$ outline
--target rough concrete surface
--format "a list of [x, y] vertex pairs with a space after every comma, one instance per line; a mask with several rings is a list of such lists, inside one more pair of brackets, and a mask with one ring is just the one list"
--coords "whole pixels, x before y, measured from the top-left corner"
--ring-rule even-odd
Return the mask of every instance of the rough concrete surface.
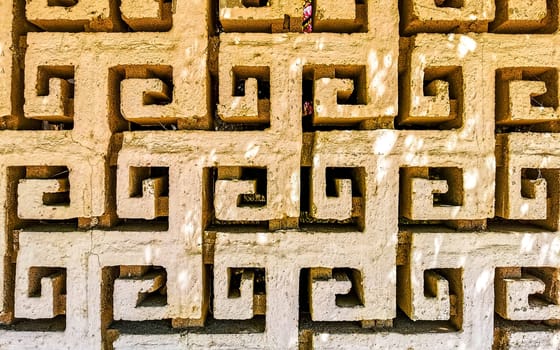
[[[560, 69], [559, 0], [0, 0], [0, 349], [103, 349], [107, 350], [178, 349], [427, 349], [560, 349]], [[311, 21], [303, 33], [304, 10]]]

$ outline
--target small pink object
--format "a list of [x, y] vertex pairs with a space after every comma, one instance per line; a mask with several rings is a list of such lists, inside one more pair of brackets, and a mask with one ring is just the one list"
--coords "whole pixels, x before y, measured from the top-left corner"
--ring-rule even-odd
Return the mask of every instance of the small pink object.
[[304, 33], [310, 33], [313, 31], [312, 24], [313, 9], [312, 4], [310, 1], [305, 1], [304, 3], [303, 18], [302, 25], [302, 29]]
[[313, 103], [310, 101], [305, 101], [303, 105], [303, 116], [308, 116], [313, 114]]

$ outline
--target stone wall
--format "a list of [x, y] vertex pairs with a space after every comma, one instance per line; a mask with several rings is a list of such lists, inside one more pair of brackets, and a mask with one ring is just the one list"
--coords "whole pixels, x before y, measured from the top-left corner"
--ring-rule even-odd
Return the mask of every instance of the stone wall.
[[[301, 0], [0, 0], [0, 291], [0, 349], [444, 349], [560, 349], [560, 121], [558, 73], [560, 59], [559, 4], [557, 0], [315, 0], [307, 4]], [[302, 30], [304, 7], [312, 25]]]

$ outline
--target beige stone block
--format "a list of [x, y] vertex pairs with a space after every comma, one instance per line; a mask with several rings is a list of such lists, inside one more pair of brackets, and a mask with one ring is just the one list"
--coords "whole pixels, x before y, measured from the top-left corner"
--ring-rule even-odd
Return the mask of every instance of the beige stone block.
[[352, 287], [352, 283], [348, 276], [343, 273], [336, 275], [329, 273], [325, 276], [322, 272], [311, 268], [309, 280], [310, 300], [310, 310], [311, 316], [314, 321], [332, 321], [351, 320], [352, 311], [348, 312], [351, 308], [360, 308], [360, 305], [349, 307], [340, 307], [336, 302], [336, 295], [341, 295], [348, 294]]
[[174, 109], [168, 104], [156, 104], [162, 102], [171, 101], [173, 97], [168, 85], [159, 79], [126, 79], [121, 82], [121, 104], [120, 108], [124, 119], [141, 124], [147, 124], [168, 123], [176, 120]]
[[550, 26], [553, 17], [558, 15], [557, 12], [556, 4], [549, 3], [545, 0], [534, 1], [530, 3], [520, 0], [511, 0], [504, 2], [498, 2], [496, 10], [496, 18], [494, 23], [490, 27], [493, 31], [501, 33], [533, 32], [536, 31], [553, 31], [556, 29]]
[[[91, 237], [86, 233], [52, 232], [33, 232], [22, 230], [19, 235], [20, 246], [15, 266], [14, 297], [14, 309], [18, 317], [26, 319], [50, 319], [59, 315], [65, 315], [66, 323], [65, 332], [59, 332], [60, 336], [51, 337], [40, 331], [32, 331], [27, 339], [21, 341], [37, 345], [37, 337], [46, 336], [41, 346], [55, 348], [57, 343], [67, 346], [73, 346], [81, 343], [85, 346], [92, 346], [93, 341], [81, 339], [89, 333], [88, 312], [83, 306], [88, 304], [88, 286], [87, 253]], [[13, 338], [7, 343], [11, 344]]]
[[511, 125], [530, 124], [549, 121], [557, 121], [560, 117], [557, 108], [541, 106], [533, 106], [531, 101], [533, 96], [538, 96], [546, 93], [547, 89], [544, 81], [519, 81], [509, 81], [507, 87], [508, 91], [505, 96], [509, 102], [507, 108], [497, 116], [497, 123], [504, 125]]
[[[401, 120], [406, 123], [423, 124], [428, 124], [438, 122], [450, 121], [457, 117], [457, 112], [456, 107], [457, 101], [450, 100], [449, 93], [449, 82], [441, 80], [435, 80], [426, 86], [426, 92], [430, 93], [427, 97], [423, 93], [417, 92], [417, 95], [410, 101], [405, 102], [409, 109], [408, 114]], [[416, 90], [421, 87], [417, 85]]]
[[311, 215], [318, 219], [329, 219], [342, 220], [349, 219], [352, 215], [353, 202], [352, 193], [352, 180], [348, 179], [335, 179], [335, 189], [338, 197], [329, 197], [326, 193], [326, 168], [320, 167], [314, 167], [311, 175], [312, 179], [310, 186]]
[[319, 123], [342, 124], [352, 122], [360, 122], [368, 119], [374, 112], [370, 110], [364, 105], [353, 105], [341, 103], [337, 103], [337, 98], [345, 96], [347, 97], [351, 95], [353, 91], [358, 89], [358, 86], [355, 86], [353, 80], [349, 79], [340, 79], [322, 78], [315, 80], [314, 87], [315, 94], [314, 99], [314, 114], [313, 119], [314, 123]]
[[534, 180], [526, 179], [522, 179], [522, 169], [519, 167], [511, 167], [506, 170], [501, 168], [498, 172], [499, 179], [497, 183], [500, 195], [497, 199], [496, 204], [497, 215], [507, 218], [543, 220], [548, 218], [547, 182], [545, 178], [538, 178]]
[[[245, 74], [247, 77], [244, 83], [233, 81], [237, 74], [235, 67], [231, 72], [224, 71], [228, 66], [220, 66], [220, 91], [224, 92], [220, 96], [220, 102], [218, 105], [218, 114], [225, 122], [262, 122], [260, 123], [269, 122], [270, 116], [270, 100], [258, 98], [258, 84], [257, 77], [262, 80], [269, 79], [266, 67], [254, 69], [247, 69]], [[233, 96], [230, 88], [237, 83], [244, 85], [244, 96]]]
[[[40, 295], [29, 295], [27, 291], [31, 289], [25, 283], [32, 284], [31, 278], [37, 279], [39, 277], [33, 276], [26, 281], [23, 278], [16, 281], [15, 308], [15, 317], [33, 319], [46, 319], [65, 314], [66, 308], [66, 295], [61, 293], [65, 287], [65, 277], [63, 273], [55, 273], [44, 277], [40, 277]], [[31, 272], [28, 273], [31, 277]]]
[[[533, 220], [540, 225], [552, 228], [557, 227], [558, 219], [555, 208], [555, 190], [557, 186], [556, 172], [549, 170], [557, 167], [558, 157], [555, 151], [548, 152], [550, 142], [556, 138], [555, 134], [516, 133], [507, 135], [498, 135], [504, 151], [503, 164], [497, 168], [496, 186], [497, 190], [496, 203], [496, 215], [501, 217]], [[533, 171], [532, 178], [524, 178], [524, 173], [527, 169]]]
[[496, 312], [505, 319], [514, 320], [534, 320], [557, 319], [560, 312], [560, 309], [558, 305], [542, 303], [534, 303], [529, 300], [529, 295], [542, 294], [545, 290], [545, 283], [541, 280], [533, 276], [526, 276], [518, 278], [501, 278], [496, 280]]
[[317, 3], [315, 11], [316, 15], [320, 19], [351, 19], [355, 17], [356, 5], [354, 1], [350, 0], [342, 1], [326, 0], [322, 0]]
[[[318, 272], [320, 276], [328, 276], [334, 266], [346, 271], [360, 271], [361, 279], [346, 274], [348, 280], [353, 280], [351, 286], [357, 293], [359, 299], [363, 301], [363, 307], [355, 301], [350, 304], [336, 305], [335, 300], [339, 287], [344, 287], [346, 282], [335, 282], [344, 276], [335, 275], [331, 284], [328, 277], [315, 295], [316, 311], [318, 316], [328, 314], [331, 320], [340, 321], [348, 320], [393, 319], [395, 298], [391, 293], [395, 288], [390, 286], [390, 279], [380, 280], [372, 277], [378, 274], [391, 276], [390, 267], [385, 264], [390, 257], [389, 252], [383, 257], [370, 262], [364, 262], [361, 258], [361, 252], [369, 251], [373, 248], [365, 242], [371, 241], [359, 232], [345, 233], [340, 232], [311, 234], [296, 230], [291, 230], [284, 232], [232, 233], [216, 232], [214, 267], [220, 276], [224, 276], [228, 267], [262, 267], [266, 272], [266, 344], [272, 347], [279, 343], [279, 347], [297, 348], [298, 331], [297, 318], [300, 286], [300, 275], [303, 268]], [[223, 278], [215, 279], [215, 290], [220, 290], [219, 299], [226, 297], [226, 280]], [[251, 302], [245, 302], [244, 313], [251, 307]], [[228, 310], [238, 310], [236, 314], [242, 314], [241, 310], [232, 307]], [[274, 321], [279, 319], [285, 320], [281, 325]], [[330, 241], [327, 246], [319, 242]], [[307, 280], [303, 282], [311, 284], [313, 280]], [[330, 316], [329, 309], [335, 316]], [[356, 305], [347, 308], [343, 306]]]
[[502, 342], [508, 349], [517, 350], [542, 347], [554, 348], [557, 339], [560, 335], [556, 329], [549, 329], [547, 330], [542, 330], [534, 332], [524, 331], [512, 331], [506, 330], [507, 334], [504, 338]]
[[352, 32], [363, 32], [367, 31], [368, 21], [368, 4], [363, 3], [350, 0], [342, 1], [322, 0], [315, 3], [313, 23], [313, 31]]
[[26, 99], [25, 110], [25, 114], [28, 118], [32, 118], [42, 120], [46, 120], [54, 122], [72, 122], [73, 106], [73, 100], [69, 97], [70, 93], [70, 84], [66, 80], [59, 78], [50, 78], [48, 82], [49, 86], [49, 94], [46, 96], [35, 96], [31, 95]]
[[[165, 269], [165, 273], [159, 269], [154, 268], [140, 276], [119, 276], [118, 271], [112, 279], [105, 279], [99, 286], [105, 286], [100, 292], [103, 298], [95, 302], [95, 312], [106, 316], [109, 322], [118, 317], [124, 320], [161, 319], [199, 319], [205, 317], [208, 302], [205, 272], [202, 265], [202, 253], [185, 254], [185, 245], [181, 243], [180, 238], [162, 231], [93, 231], [90, 238], [95, 241], [91, 257], [100, 263], [89, 266], [91, 278], [99, 281], [103, 279], [103, 270], [125, 265], [128, 270], [130, 266], [157, 266]], [[106, 314], [111, 309], [112, 313]]]
[[[492, 58], [493, 63], [488, 67], [488, 75], [493, 74], [495, 83], [489, 86], [494, 94], [496, 103], [495, 116], [497, 124], [514, 127], [528, 125], [533, 126], [533, 131], [551, 131], [557, 119], [558, 109], [558, 69], [554, 57], [546, 48], [550, 46], [543, 36], [536, 35], [532, 41], [521, 35], [508, 35], [512, 43], [506, 48], [500, 48], [501, 42], [498, 37], [492, 36], [487, 37], [487, 47], [491, 47], [497, 54]], [[534, 59], [540, 53], [544, 54], [540, 59]]]
[[[410, 47], [407, 54], [407, 64], [401, 64], [402, 77], [401, 82], [401, 100], [398, 120], [400, 124], [421, 126], [437, 129], [458, 129], [465, 123], [484, 123], [484, 120], [477, 120], [482, 112], [483, 106], [475, 103], [467, 103], [463, 101], [482, 101], [483, 97], [475, 94], [471, 94], [472, 89], [468, 86], [478, 86], [482, 83], [479, 70], [481, 65], [480, 47], [482, 43], [478, 37], [457, 35], [443, 36], [431, 35], [430, 38], [420, 35], [409, 41]], [[477, 127], [478, 132], [486, 129]]]
[[[86, 33], [28, 33], [25, 60], [25, 88], [26, 104], [38, 100], [30, 105], [40, 106], [41, 97], [37, 98], [36, 87], [43, 70], [56, 72], [56, 67], [74, 67], [72, 78], [75, 84], [74, 99], [74, 139], [101, 148], [108, 142], [112, 132], [128, 128], [127, 121], [121, 115], [117, 101], [126, 101], [125, 104], [142, 101], [144, 91], [129, 91], [139, 95], [124, 99], [120, 97], [120, 83], [130, 79], [163, 79], [174, 85], [169, 104], [159, 105], [148, 98], [140, 113], [140, 123], [151, 124], [177, 122], [181, 127], [208, 128], [209, 83], [206, 74], [207, 52], [207, 29], [206, 8], [187, 2], [176, 3], [175, 15], [178, 20], [168, 33], [120, 33], [115, 36], [108, 34], [90, 35]], [[105, 80], [106, 84], [97, 84], [98, 79]], [[188, 16], [190, 20], [180, 20], [181, 16]], [[162, 92], [156, 88], [152, 96]], [[92, 116], [100, 119], [92, 123]], [[155, 118], [153, 114], [163, 113]], [[53, 5], [52, 10], [60, 9]], [[80, 1], [77, 5], [88, 2]], [[60, 46], [60, 41], [66, 45]]]
[[[409, 275], [401, 275], [401, 278], [405, 281], [401, 288], [398, 300], [399, 305], [411, 320], [449, 320], [451, 316], [451, 298], [453, 297], [450, 293], [449, 282], [442, 276], [433, 271], [428, 271], [425, 273], [422, 271], [414, 271], [408, 266], [403, 269], [411, 274]], [[428, 290], [428, 295], [424, 292]]]
[[12, 23], [13, 19], [12, 14], [12, 1], [3, 1], [0, 5], [0, 10], [3, 14], [0, 18], [0, 27], [4, 29], [0, 33], [0, 114], [0, 118], [12, 114], [12, 105], [11, 107], [12, 97], [11, 89], [12, 83], [12, 50], [10, 49], [12, 46]]
[[530, 5], [525, 2], [521, 0], [510, 0], [507, 2], [508, 14], [509, 19], [514, 20], [540, 20], [546, 17], [547, 11], [547, 2], [543, 0], [535, 1], [530, 4]]
[[409, 194], [405, 197], [401, 197], [404, 203], [402, 214], [409, 218], [421, 220], [426, 220], [430, 218], [453, 218], [459, 210], [459, 206], [434, 206], [434, 194], [438, 193], [441, 194], [450, 191], [446, 180], [429, 180], [421, 178], [408, 178], [405, 176], [405, 182], [410, 183], [410, 187], [406, 186], [402, 189]]
[[171, 2], [160, 0], [125, 0], [120, 2], [120, 8], [123, 20], [135, 31], [157, 31], [170, 29], [172, 25], [172, 8], [173, 4]]
[[[92, 202], [88, 203], [87, 200], [92, 200], [90, 189], [92, 185], [88, 180], [84, 180], [79, 172], [71, 169], [68, 178], [56, 179], [20, 179], [18, 187], [18, 196], [20, 205], [18, 205], [18, 217], [30, 219], [48, 219], [59, 220], [80, 217], [86, 217], [94, 215], [102, 209], [101, 203], [103, 198], [96, 198], [97, 203]], [[67, 203], [52, 203], [46, 202], [48, 195], [62, 194], [67, 191], [69, 200]]]
[[[281, 30], [284, 26], [285, 16], [295, 19], [301, 23], [301, 17], [303, 13], [303, 3], [293, 0], [269, 0], [265, 1], [245, 0], [219, 0], [219, 20], [225, 31], [242, 32], [248, 29], [263, 31], [276, 31]], [[291, 23], [288, 23], [288, 30]]]
[[[483, 247], [509, 235], [509, 232], [487, 232], [480, 234], [467, 233], [461, 234], [451, 231], [432, 234], [430, 230], [420, 228], [411, 232], [410, 240], [411, 248], [407, 264], [398, 270], [398, 304], [411, 317], [448, 320], [450, 329], [461, 329], [465, 330], [460, 339], [446, 338], [451, 343], [459, 342], [470, 347], [484, 347], [491, 346], [493, 339], [493, 329], [471, 327], [493, 321], [486, 318], [493, 315], [493, 310], [485, 310], [478, 301], [484, 297], [493, 297], [494, 290], [483, 284], [482, 279], [493, 281], [493, 263], [487, 262], [481, 266], [474, 268], [473, 264], [486, 259], [487, 255]], [[515, 262], [516, 250], [523, 237], [515, 235], [508, 242], [508, 247], [503, 250], [504, 255], [495, 258], [496, 264], [507, 264]], [[525, 262], [538, 257], [538, 253], [533, 249]], [[380, 339], [370, 338], [363, 341], [369, 343]], [[418, 334], [409, 339], [414, 342], [418, 341]], [[480, 244], [470, 246], [474, 241]], [[406, 340], [393, 340], [399, 343]]]
[[[401, 215], [413, 220], [477, 220], [488, 216], [491, 209], [491, 204], [479, 202], [480, 191], [487, 193], [487, 189], [480, 189], [474, 185], [476, 180], [475, 175], [482, 165], [476, 164], [468, 166], [465, 161], [463, 169], [453, 167], [449, 168], [441, 168], [444, 179], [430, 179], [427, 173], [428, 169], [424, 168], [403, 168], [401, 173], [402, 177], [401, 181], [400, 206]], [[434, 200], [436, 194], [446, 194], [438, 201]]]
[[46, 30], [69, 30], [73, 29], [82, 30], [88, 28], [95, 30], [110, 30], [114, 28], [113, 18], [111, 18], [109, 1], [81, 0], [74, 2], [70, 1], [60, 2], [55, 6], [49, 5], [49, 0], [31, 0], [26, 2], [26, 16], [29, 21]]
[[[214, 198], [215, 206], [229, 210], [240, 210], [245, 213], [247, 220], [264, 220], [281, 219], [285, 217], [298, 217], [296, 209], [296, 196], [291, 193], [299, 193], [299, 185], [295, 180], [295, 174], [300, 174], [292, 162], [298, 153], [296, 144], [282, 137], [268, 135], [261, 132], [248, 132], [235, 137], [230, 133], [200, 132], [189, 132], [177, 131], [172, 133], [131, 133], [125, 140], [119, 155], [119, 169], [130, 167], [169, 167], [169, 218], [170, 230], [178, 230], [189, 238], [189, 245], [194, 245], [202, 239], [201, 227], [207, 222], [209, 209], [207, 205], [211, 203], [208, 191], [214, 188], [215, 193]], [[238, 195], [247, 191], [246, 187], [239, 191], [235, 189], [236, 183], [250, 180], [219, 180], [210, 187], [210, 176], [207, 172], [209, 168], [218, 168], [224, 167], [267, 168], [266, 206], [254, 208], [238, 207]], [[274, 147], [281, 139], [284, 147], [280, 154]], [[200, 158], [192, 152], [198, 148], [206, 157]], [[172, 144], [177, 153], [171, 154], [165, 149]], [[186, 190], [195, 183], [199, 183], [198, 190]], [[176, 191], [185, 192], [187, 196], [172, 196]], [[180, 213], [184, 210], [191, 213], [188, 217]], [[159, 143], [163, 148], [151, 146]], [[149, 139], [154, 138], [158, 140], [154, 143]]]
[[488, 0], [479, 1], [473, 0], [405, 0], [402, 5], [403, 7], [403, 26], [405, 34], [410, 34], [420, 32], [447, 32], [459, 30], [463, 32], [476, 31], [485, 31], [488, 23], [494, 19], [495, 11], [495, 6], [494, 1]]
[[156, 319], [163, 319], [168, 317], [167, 314], [168, 309], [165, 305], [161, 306], [144, 306], [140, 304], [145, 300], [149, 293], [154, 293], [161, 289], [165, 284], [165, 278], [163, 273], [159, 272], [150, 273], [134, 278], [119, 278], [114, 281], [113, 304], [113, 320], [123, 320], [138, 321]]
[[[242, 33], [228, 33], [220, 35], [219, 68], [219, 98], [218, 111], [221, 119], [235, 121], [266, 123], [269, 119], [271, 130], [288, 132], [295, 125], [301, 123], [301, 96], [302, 76], [309, 74], [315, 86], [314, 102], [319, 108], [315, 108], [314, 124], [343, 125], [354, 124], [364, 121], [391, 120], [397, 112], [396, 92], [397, 88], [397, 43], [382, 39], [385, 32], [377, 36], [367, 33], [354, 34], [350, 37], [332, 33], [321, 33], [321, 38], [307, 35], [303, 36], [291, 33], [282, 34]], [[233, 96], [232, 86], [235, 86], [235, 74], [239, 75], [244, 71], [244, 77], [270, 82], [270, 98], [256, 98], [254, 82], [250, 83], [251, 79], [245, 81], [245, 96]], [[344, 79], [349, 76], [356, 86], [335, 86], [340, 79], [333, 76], [325, 81], [322, 71], [331, 66]], [[337, 96], [347, 96], [355, 88], [357, 99], [356, 104], [337, 103]], [[271, 49], [262, 51], [262, 45], [268, 45]], [[344, 50], [348, 54], [340, 55], [338, 50]], [[266, 111], [266, 105], [270, 105], [268, 115]], [[351, 46], [352, 50], [342, 49]], [[284, 101], [292, 101], [289, 105]], [[321, 49], [317, 50], [319, 44]]]
[[239, 288], [239, 295], [234, 295], [230, 294], [232, 280], [231, 279], [232, 275], [229, 268], [222, 265], [214, 265], [220, 270], [215, 270], [214, 279], [214, 303], [213, 314], [216, 319], [252, 319], [257, 313], [255, 306], [258, 297], [254, 292], [254, 283], [255, 275], [253, 271], [245, 270], [241, 273], [241, 278]]
[[[167, 176], [154, 177], [142, 179], [138, 173], [133, 171], [129, 168], [119, 168], [117, 172], [117, 213], [120, 218], [140, 218], [148, 220], [152, 220], [158, 217], [167, 216], [169, 212], [169, 199], [168, 195], [163, 195], [164, 188], [168, 187], [168, 180]], [[141, 187], [141, 193], [132, 193], [136, 187]]]
[[67, 179], [24, 179], [19, 181], [18, 190], [18, 201], [21, 205], [18, 205], [18, 217], [25, 219], [66, 219], [74, 217], [77, 213], [70, 207], [70, 203], [62, 205], [45, 205], [43, 198], [45, 194], [69, 192], [69, 184]]
[[234, 220], [249, 221], [253, 220], [260, 221], [266, 221], [274, 218], [274, 214], [266, 206], [262, 207], [244, 207], [240, 206], [239, 197], [243, 194], [256, 194], [256, 180], [218, 180], [215, 185], [214, 196], [214, 205], [216, 218], [220, 220], [225, 220], [236, 221]]

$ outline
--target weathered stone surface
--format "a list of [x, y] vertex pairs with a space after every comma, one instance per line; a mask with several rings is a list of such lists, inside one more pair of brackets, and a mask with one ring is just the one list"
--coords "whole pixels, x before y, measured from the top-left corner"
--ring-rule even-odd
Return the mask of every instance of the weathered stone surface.
[[[310, 2], [298, 0], [16, 0], [0, 2], [0, 349], [24, 349], [558, 349], [560, 342], [560, 137], [558, 1], [480, 0], [318, 0]], [[306, 32], [301, 28], [305, 10], [312, 20]]]

